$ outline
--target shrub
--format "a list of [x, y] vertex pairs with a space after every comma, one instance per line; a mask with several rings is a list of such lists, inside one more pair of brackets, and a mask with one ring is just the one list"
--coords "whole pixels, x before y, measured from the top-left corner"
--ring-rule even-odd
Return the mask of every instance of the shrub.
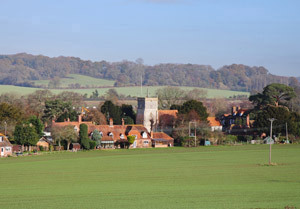
[[39, 146], [39, 150], [42, 151], [44, 151], [44, 147], [43, 146]]
[[90, 149], [90, 142], [89, 144], [90, 141], [88, 137], [83, 137], [85, 138], [81, 138], [81, 142], [80, 140], [82, 148], [88, 150]]
[[94, 149], [96, 147], [97, 143], [96, 141], [89, 140], [91, 141], [89, 141], [90, 149]]

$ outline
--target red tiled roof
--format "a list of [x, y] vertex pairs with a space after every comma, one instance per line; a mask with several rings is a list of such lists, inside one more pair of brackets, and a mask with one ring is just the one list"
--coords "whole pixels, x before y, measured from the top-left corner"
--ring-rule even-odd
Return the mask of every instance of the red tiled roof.
[[78, 121], [70, 122], [67, 121], [63, 122], [55, 122], [51, 125], [56, 126], [64, 127], [63, 126], [71, 125], [79, 127], [81, 123], [82, 124], [85, 124], [89, 126], [90, 125], [94, 125], [92, 124], [94, 123], [85, 121], [81, 122], [76, 122]]
[[[145, 132], [147, 133], [147, 138], [150, 139], [150, 135], [147, 130], [143, 125], [112, 125], [114, 126], [106, 125], [96, 125], [91, 122], [69, 122], [65, 121], [67, 122], [56, 122], [52, 124], [55, 126], [65, 126], [70, 125], [77, 126], [79, 129], [80, 124], [86, 124], [88, 127], [88, 134], [91, 134], [96, 128], [100, 133], [101, 131], [103, 136], [102, 139], [104, 141], [109, 141], [114, 140], [114, 141], [122, 139], [119, 137], [122, 135], [124, 136], [123, 140], [127, 140], [127, 135], [137, 135], [137, 139], [143, 138], [142, 137], [142, 133]], [[114, 136], [110, 136], [110, 132], [112, 135]]]
[[163, 139], [168, 140], [172, 140], [174, 139], [165, 133], [163, 132], [153, 132], [153, 139]]
[[215, 119], [217, 118], [215, 117], [208, 117], [207, 120], [208, 120], [211, 127], [214, 126], [221, 126], [221, 123]]
[[12, 148], [12, 145], [6, 137], [6, 136], [0, 133], [0, 137], [1, 136], [3, 141], [1, 142], [0, 143], [0, 147], [2, 147], [11, 146]]
[[177, 117], [178, 110], [158, 110], [158, 114], [159, 116], [164, 115], [171, 115], [175, 117]]

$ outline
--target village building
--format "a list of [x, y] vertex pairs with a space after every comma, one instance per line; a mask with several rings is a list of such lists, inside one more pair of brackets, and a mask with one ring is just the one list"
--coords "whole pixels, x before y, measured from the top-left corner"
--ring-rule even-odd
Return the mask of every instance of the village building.
[[11, 156], [12, 154], [12, 145], [9, 141], [6, 136], [0, 133], [0, 156], [3, 157]]
[[[128, 146], [127, 136], [135, 136], [136, 140], [134, 142], [130, 147], [133, 148], [148, 148], [152, 147], [152, 140], [150, 132], [142, 125], [136, 124], [138, 125], [125, 125], [122, 118], [122, 125], [117, 125], [113, 124], [113, 120], [111, 117], [109, 125], [96, 125], [90, 122], [81, 121], [81, 117], [79, 117], [79, 120], [75, 122], [66, 121], [64, 122], [52, 122], [52, 127], [59, 126], [63, 126], [72, 125], [74, 126], [74, 130], [79, 132], [79, 128], [80, 124], [86, 124], [88, 127], [88, 134], [90, 138], [94, 130], [98, 130], [101, 136], [102, 136], [101, 141], [101, 148], [107, 149], [120, 148], [124, 148]], [[168, 143], [173, 146], [173, 142], [169, 142], [170, 138], [167, 134], [164, 134], [163, 137], [159, 137], [162, 139], [166, 139]]]
[[231, 114], [225, 114], [221, 116], [220, 121], [223, 127], [223, 131], [225, 131], [232, 134], [241, 134], [242, 132], [246, 133], [248, 129], [249, 129], [251, 124], [250, 121], [250, 117], [249, 113], [250, 113], [248, 109], [243, 109], [240, 107], [233, 106], [232, 109]]
[[[174, 139], [169, 136], [165, 133], [154, 133], [157, 129], [159, 121], [159, 113], [161, 122], [165, 125], [165, 127], [169, 126], [171, 131], [174, 126], [175, 119], [177, 116], [178, 110], [162, 110], [158, 111], [158, 98], [142, 97], [144, 98], [138, 98], [138, 104], [136, 121], [137, 125], [125, 125], [123, 118], [121, 125], [114, 125], [112, 117], [110, 120], [108, 125], [96, 125], [90, 121], [82, 121], [82, 114], [78, 116], [78, 121], [70, 121], [69, 119], [63, 122], [58, 122], [52, 121], [52, 126], [65, 126], [70, 125], [74, 126], [74, 131], [79, 132], [80, 124], [86, 124], [88, 128], [88, 133], [90, 138], [94, 130], [98, 130], [101, 136], [101, 148], [107, 149], [118, 148], [123, 148], [128, 147], [128, 143], [127, 136], [135, 136], [136, 141], [129, 147], [133, 148], [147, 148], [151, 147], [153, 142], [157, 144], [157, 146], [153, 146], [154, 147], [160, 146], [159, 143], [168, 146], [174, 146]], [[152, 138], [150, 133], [153, 133], [153, 136], [157, 136], [157, 138]]]
[[211, 129], [212, 132], [217, 131], [222, 131], [223, 126], [221, 124], [219, 120], [215, 117], [208, 117], [207, 119], [209, 123], [209, 125]]
[[158, 125], [156, 131], [160, 131], [164, 132], [168, 134], [171, 134], [175, 126], [175, 122], [177, 118], [178, 110], [158, 110]]
[[88, 128], [88, 132], [90, 136], [94, 130], [98, 130], [101, 136], [102, 136], [101, 143], [101, 148], [124, 148], [128, 146], [128, 143], [127, 136], [135, 136], [135, 140], [133, 144], [132, 143], [131, 148], [148, 148], [152, 146], [151, 143], [150, 133], [148, 131], [143, 125], [126, 125], [124, 124], [124, 120], [122, 118], [122, 124], [120, 125], [114, 125], [112, 119], [110, 119], [110, 124], [108, 125], [89, 125]]
[[40, 138], [36, 145], [38, 150], [42, 150], [41, 149], [46, 151], [49, 150], [50, 143], [49, 143], [45, 137], [41, 137], [43, 138]]
[[80, 150], [81, 147], [79, 143], [71, 143], [70, 148], [72, 151], [76, 151]]
[[156, 126], [157, 126], [158, 122], [158, 98], [141, 97], [139, 98], [138, 99], [138, 105], [137, 110], [136, 123], [144, 126], [148, 131], [149, 132], [153, 131]]
[[152, 142], [152, 146], [157, 148], [158, 147], [173, 147], [174, 145], [174, 139], [165, 133], [163, 132], [153, 132], [151, 135]]

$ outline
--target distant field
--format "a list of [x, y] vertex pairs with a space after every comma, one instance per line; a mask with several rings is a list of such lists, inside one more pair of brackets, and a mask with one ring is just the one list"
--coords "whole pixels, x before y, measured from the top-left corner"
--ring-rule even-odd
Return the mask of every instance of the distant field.
[[[249, 92], [241, 92], [237, 91], [221, 90], [213, 89], [197, 88], [200, 89], [207, 90], [207, 97], [209, 98], [213, 98], [222, 97], [226, 98], [239, 95], [244, 95], [249, 96]], [[19, 87], [17, 86], [4, 85], [0, 85], [0, 94], [7, 93], [9, 92], [24, 95], [32, 93], [37, 90], [42, 90], [38, 88]], [[140, 87], [110, 87], [113, 88], [120, 94], [128, 95], [133, 96], [141, 96], [141, 91]], [[55, 93], [59, 93], [63, 91], [69, 91], [76, 92], [81, 94], [85, 94], [91, 95], [94, 90], [95, 92], [95, 88], [90, 88], [92, 89], [60, 89], [50, 90]], [[146, 87], [147, 86], [143, 87], [143, 92], [142, 96], [146, 96], [147, 94], [147, 88], [150, 96], [154, 96], [157, 89], [163, 88], [165, 86], [156, 86]], [[97, 88], [99, 95], [103, 95], [111, 88]], [[191, 90], [195, 88], [196, 87], [180, 87], [181, 89], [186, 90]]]
[[128, 208], [132, 209], [149, 208], [162, 208], [166, 209], [183, 208], [281, 208], [300, 208], [300, 160], [299, 156], [300, 145], [273, 145], [273, 161], [279, 165], [270, 167], [264, 165], [268, 159], [268, 145], [249, 145], [247, 146], [227, 146], [188, 148], [176, 148], [121, 150], [106, 150], [74, 153], [69, 152], [12, 158], [0, 159], [1, 176], [0, 181], [2, 192], [0, 196], [1, 208]]
[[[60, 87], [67, 87], [71, 84], [75, 84], [77, 83], [81, 85], [82, 87], [91, 86], [89, 87], [96, 86], [113, 86], [115, 82], [110, 80], [94, 78], [93, 77], [76, 74], [69, 74], [67, 78], [60, 79], [61, 83]], [[35, 85], [43, 85], [47, 87], [50, 80], [37, 80], [39, 81], [34, 81]]]

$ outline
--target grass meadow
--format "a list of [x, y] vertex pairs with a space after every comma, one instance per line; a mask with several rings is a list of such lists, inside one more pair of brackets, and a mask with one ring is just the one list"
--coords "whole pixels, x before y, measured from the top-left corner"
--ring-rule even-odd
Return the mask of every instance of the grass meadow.
[[[71, 84], [75, 84], [77, 83], [84, 87], [87, 86], [114, 86], [115, 81], [104, 79], [95, 78], [93, 77], [76, 74], [69, 74], [67, 78], [64, 78], [60, 79], [60, 80], [61, 85], [59, 86], [64, 88], [67, 87]], [[36, 81], [32, 81], [36, 84], [34, 85], [41, 85], [48, 86], [48, 82], [49, 84], [50, 80], [38, 80]]]
[[191, 148], [136, 149], [128, 150], [100, 150], [73, 153], [69, 152], [58, 152], [34, 156], [12, 157], [0, 160], [0, 168], [1, 172], [0, 187], [2, 191], [0, 196], [1, 208], [132, 208], [229, 208], [271, 208], [300, 207], [300, 145], [273, 145], [273, 162], [277, 162], [277, 166], [266, 166], [268, 159], [268, 145], [249, 145], [247, 146], [218, 146]]
[[[150, 96], [154, 96], [156, 95], [156, 91], [161, 88], [164, 88], [164, 86], [146, 86], [142, 88], [144, 89], [143, 90], [141, 95], [141, 88], [139, 87], [114, 87], [100, 88], [80, 89], [58, 89], [50, 90], [54, 93], [57, 94], [61, 92], [66, 91], [76, 92], [82, 94], [86, 94], [89, 96], [97, 89], [98, 92], [100, 96], [105, 94], [108, 90], [112, 88], [116, 90], [119, 94], [134, 96], [146, 96], [147, 94], [147, 88]], [[227, 90], [211, 89], [199, 88], [197, 89], [202, 89], [207, 91], [207, 98], [227, 98], [240, 95], [244, 95], [248, 96], [251, 95], [247, 92], [233, 91]], [[13, 93], [21, 95], [24, 95], [32, 93], [36, 91], [37, 90], [41, 90], [41, 88], [35, 88], [23, 87], [8, 85], [0, 85], [0, 95], [4, 93]], [[181, 89], [186, 90], [191, 90], [197, 87], [180, 87]]]

